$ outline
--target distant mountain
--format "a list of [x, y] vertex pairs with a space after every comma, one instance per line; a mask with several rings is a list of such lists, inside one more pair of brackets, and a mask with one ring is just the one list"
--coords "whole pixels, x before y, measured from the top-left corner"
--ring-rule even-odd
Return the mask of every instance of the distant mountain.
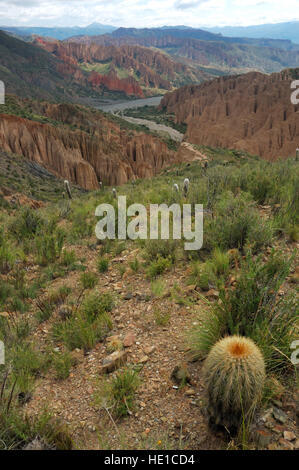
[[18, 36], [25, 36], [36, 35], [45, 37], [49, 37], [62, 40], [68, 38], [72, 36], [81, 35], [99, 35], [106, 34], [110, 33], [116, 29], [114, 26], [99, 24], [101, 23], [93, 23], [93, 24], [83, 27], [76, 26], [72, 27], [12, 27], [0, 26], [0, 30], [1, 29], [8, 32]]
[[279, 39], [290, 40], [295, 43], [299, 44], [299, 21], [288, 22], [275, 24], [267, 24], [252, 26], [241, 27], [237, 26], [218, 27], [204, 28], [203, 29], [213, 33], [221, 34], [227, 36], [236, 37], [240, 36], [250, 38], [266, 38]]
[[217, 71], [222, 74], [247, 72], [253, 70], [269, 73], [278, 72], [285, 68], [299, 66], [299, 45], [294, 44], [290, 41], [266, 39], [230, 38], [193, 28], [181, 29], [146, 28], [142, 29], [130, 28], [119, 28], [108, 35], [96, 36], [81, 36], [69, 39], [68, 42], [76, 42], [89, 45], [94, 43], [105, 46], [112, 46], [135, 45], [158, 48], [169, 55], [174, 59], [190, 66], [199, 68], [215, 75]]
[[207, 30], [185, 27], [180, 26], [181, 27], [144, 28], [124, 28], [122, 27], [115, 30], [109, 35], [114, 38], [126, 38], [130, 37], [133, 38], [148, 39], [152, 38], [159, 39], [166, 38], [169, 36], [182, 39], [194, 39], [208, 41], [224, 42], [228, 44], [244, 44], [261, 47], [270, 47], [291, 50], [298, 49], [298, 45], [293, 44], [290, 40], [282, 39], [276, 39], [260, 37], [254, 38], [240, 37], [225, 37], [219, 31], [218, 35]]

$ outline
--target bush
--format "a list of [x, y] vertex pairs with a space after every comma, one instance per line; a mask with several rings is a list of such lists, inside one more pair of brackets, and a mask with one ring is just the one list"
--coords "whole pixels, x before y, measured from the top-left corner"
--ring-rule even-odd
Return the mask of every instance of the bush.
[[69, 352], [65, 352], [63, 353], [54, 353], [53, 358], [52, 362], [55, 370], [57, 380], [64, 380], [69, 377], [71, 367], [76, 363]]
[[65, 235], [61, 230], [58, 230], [52, 234], [46, 234], [38, 237], [36, 240], [37, 262], [41, 265], [46, 265], [50, 263], [54, 263], [60, 256], [62, 251]]
[[25, 208], [20, 211], [13, 221], [9, 227], [9, 231], [19, 243], [27, 239], [33, 239], [37, 236], [41, 234], [45, 225], [45, 222], [38, 213], [37, 211], [30, 208]]
[[9, 272], [13, 267], [15, 262], [15, 256], [14, 252], [5, 237], [4, 229], [0, 227], [0, 272], [1, 274], [5, 274]]
[[109, 262], [107, 258], [99, 258], [97, 262], [97, 267], [99, 272], [101, 273], [108, 272]]
[[97, 283], [98, 279], [95, 273], [89, 272], [82, 273], [82, 274], [80, 278], [83, 289], [90, 289], [94, 288]]
[[236, 248], [240, 250], [244, 250], [245, 246], [250, 246], [253, 253], [257, 253], [262, 247], [271, 243], [273, 235], [273, 229], [270, 222], [262, 219], [255, 205], [248, 194], [242, 193], [236, 196], [229, 192], [221, 195], [216, 204], [215, 209], [216, 217], [206, 225], [206, 237], [211, 246], [218, 247], [224, 250]]
[[104, 313], [91, 322], [87, 316], [80, 312], [76, 317], [72, 317], [63, 322], [59, 322], [53, 325], [52, 335], [56, 341], [63, 342], [68, 349], [72, 351], [77, 348], [82, 349], [86, 352], [94, 348], [97, 343], [103, 340], [112, 327], [112, 322], [110, 316], [106, 313]]
[[147, 276], [151, 279], [153, 279], [162, 274], [166, 271], [170, 269], [172, 264], [171, 260], [169, 259], [161, 258], [161, 257], [156, 260], [151, 262], [150, 266], [147, 270]]
[[123, 371], [119, 372], [112, 380], [111, 382], [101, 383], [100, 388], [94, 395], [94, 403], [96, 407], [111, 408], [114, 414], [118, 417], [122, 417], [132, 413], [134, 404], [135, 394], [140, 382], [137, 372], [128, 368]]
[[101, 294], [95, 293], [97, 294], [92, 294], [85, 298], [81, 306], [81, 310], [87, 318], [91, 320], [91, 321], [95, 319], [102, 314], [106, 312], [111, 312], [113, 308], [114, 304], [113, 298], [109, 293], [105, 293]]
[[277, 373], [293, 368], [289, 358], [291, 341], [295, 339], [295, 326], [298, 319], [298, 308], [295, 301], [292, 297], [279, 296], [279, 291], [289, 272], [292, 259], [286, 259], [281, 255], [273, 252], [268, 261], [264, 263], [259, 256], [255, 261], [249, 254], [242, 264], [240, 274], [235, 287], [228, 290], [220, 289], [220, 302], [211, 311], [203, 315], [198, 324], [190, 333], [191, 350], [194, 358], [205, 357], [215, 342], [225, 335], [239, 335], [248, 337], [255, 341], [264, 355], [267, 369]]

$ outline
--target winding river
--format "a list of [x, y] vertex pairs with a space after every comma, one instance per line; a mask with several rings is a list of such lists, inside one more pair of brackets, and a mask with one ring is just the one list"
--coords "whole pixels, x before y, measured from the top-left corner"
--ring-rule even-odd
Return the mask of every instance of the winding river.
[[130, 117], [123, 114], [123, 111], [127, 109], [134, 109], [148, 105], [149, 106], [158, 106], [162, 100], [163, 96], [159, 96], [157, 97], [153, 97], [128, 101], [115, 102], [101, 105], [99, 107], [102, 111], [111, 113], [117, 115], [123, 119], [129, 122], [134, 124], [143, 125], [153, 131], [166, 133], [170, 136], [172, 140], [179, 142], [183, 140], [184, 135], [171, 127], [148, 120], [137, 118]]

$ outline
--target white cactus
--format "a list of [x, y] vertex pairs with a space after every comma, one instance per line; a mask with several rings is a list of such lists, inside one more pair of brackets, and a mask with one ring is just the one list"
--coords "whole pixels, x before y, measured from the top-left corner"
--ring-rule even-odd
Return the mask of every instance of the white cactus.
[[113, 196], [116, 200], [117, 194], [117, 192], [115, 188], [112, 189]]
[[64, 182], [65, 189], [68, 195], [69, 199], [72, 199], [72, 196], [69, 182], [70, 181], [66, 180]]
[[189, 190], [190, 182], [188, 178], [187, 177], [184, 181], [183, 188], [185, 198], [186, 197], [187, 197]]
[[173, 185], [174, 191], [178, 193], [179, 192], [179, 188], [178, 184], [174, 183], [176, 184]]

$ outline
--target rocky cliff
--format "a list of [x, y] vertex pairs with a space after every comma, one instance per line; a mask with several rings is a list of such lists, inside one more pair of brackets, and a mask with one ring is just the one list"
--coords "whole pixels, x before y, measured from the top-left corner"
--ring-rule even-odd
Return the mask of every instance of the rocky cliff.
[[131, 179], [138, 178], [151, 177], [165, 166], [175, 161], [175, 153], [169, 149], [165, 143], [150, 135], [123, 130], [116, 124], [103, 117], [101, 113], [78, 106], [64, 104], [58, 105], [37, 102], [30, 104], [32, 110], [47, 119], [50, 123], [43, 123], [30, 119], [10, 114], [0, 114], [0, 148], [4, 151], [25, 156], [28, 160], [36, 162], [58, 176], [68, 179], [86, 189], [97, 189], [99, 180], [111, 185], [121, 185]]
[[187, 86], [166, 95], [162, 101], [161, 106], [171, 113], [175, 113], [177, 122], [187, 122], [187, 132], [185, 138], [189, 142], [217, 147], [241, 149], [260, 156], [268, 160], [295, 155], [296, 148], [299, 147], [299, 105], [292, 104], [290, 98], [292, 90], [290, 86], [292, 81], [299, 78], [299, 68], [268, 76], [256, 72], [234, 77], [224, 77], [210, 81], [198, 86]]
[[[46, 41], [41, 38], [36, 38], [35, 43], [67, 64], [80, 67], [84, 66], [84, 70], [91, 71], [93, 76], [92, 81], [98, 84], [104, 84], [109, 89], [115, 90], [112, 84], [110, 88], [110, 82], [116, 84], [115, 79], [119, 79], [118, 85], [122, 91], [128, 86], [127, 94], [134, 94], [141, 97], [142, 91], [140, 87], [158, 89], [170, 90], [178, 86], [188, 83], [199, 83], [210, 75], [204, 72], [175, 61], [165, 54], [155, 50], [145, 47], [129, 45], [114, 46], [116, 45], [83, 44], [75, 42]], [[127, 74], [127, 77], [117, 77], [118, 73]]]

